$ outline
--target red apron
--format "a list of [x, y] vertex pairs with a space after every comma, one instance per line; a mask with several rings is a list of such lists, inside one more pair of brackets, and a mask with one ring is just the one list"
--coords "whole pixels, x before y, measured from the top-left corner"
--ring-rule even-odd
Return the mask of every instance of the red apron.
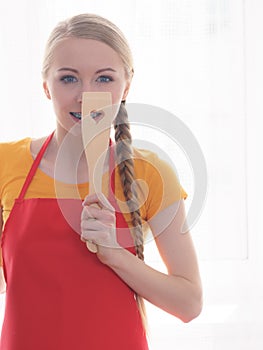
[[[56, 198], [42, 198], [24, 199], [25, 194], [31, 182], [51, 139], [52, 134], [46, 141], [34, 162], [6, 223], [2, 239], [4, 269], [7, 285], [5, 314], [2, 331], [0, 346], [0, 350], [144, 350], [148, 349], [146, 338], [133, 292], [110, 268], [100, 262], [96, 255], [88, 251], [86, 245], [81, 241], [80, 237], [68, 223], [63, 214]], [[71, 199], [64, 201], [73, 209], [79, 223], [82, 208], [81, 200]], [[117, 233], [121, 237], [121, 226], [127, 234], [127, 224], [122, 214], [116, 209]], [[114, 170], [111, 179], [111, 185], [114, 185]], [[114, 167], [111, 160], [110, 175]]]

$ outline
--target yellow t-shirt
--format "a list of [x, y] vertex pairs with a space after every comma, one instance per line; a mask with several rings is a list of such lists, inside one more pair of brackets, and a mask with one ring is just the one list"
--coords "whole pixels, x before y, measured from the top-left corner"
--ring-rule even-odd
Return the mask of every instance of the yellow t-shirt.
[[[144, 221], [148, 220], [163, 209], [175, 202], [187, 196], [185, 192], [180, 185], [177, 177], [174, 171], [170, 165], [161, 159], [154, 153], [146, 150], [134, 149], [134, 161], [135, 177], [138, 182], [138, 194], [141, 216]], [[5, 143], [0, 143], [0, 204], [2, 208], [3, 218], [4, 225], [7, 220], [15, 200], [18, 196], [28, 173], [33, 162], [33, 158], [30, 151], [31, 138], [26, 138], [18, 141]], [[65, 184], [56, 181], [51, 177], [44, 173], [41, 169], [37, 169], [36, 173], [25, 195], [25, 198], [79, 198], [84, 199], [88, 192], [88, 183], [76, 184]], [[131, 225], [129, 215], [126, 210], [125, 199], [121, 185], [118, 170], [115, 173], [115, 196], [127, 222]], [[103, 177], [103, 193], [107, 196], [109, 184], [109, 176], [107, 172]]]

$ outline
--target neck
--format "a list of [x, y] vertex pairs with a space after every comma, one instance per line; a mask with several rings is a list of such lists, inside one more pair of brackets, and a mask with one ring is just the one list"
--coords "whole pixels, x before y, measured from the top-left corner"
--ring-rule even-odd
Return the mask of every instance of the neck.
[[56, 130], [53, 137], [53, 146], [57, 151], [57, 153], [63, 152], [63, 156], [67, 156], [68, 159], [75, 159], [79, 162], [84, 149], [81, 134], [77, 134], [63, 130], [59, 129], [56, 129]]
[[55, 177], [58, 179], [64, 179], [64, 182], [72, 183], [81, 182], [85, 182], [88, 180], [87, 175], [88, 174], [87, 163], [85, 156], [82, 138], [81, 133], [67, 132], [65, 129], [57, 128], [55, 132], [53, 137], [51, 146], [53, 150], [52, 152], [55, 157], [54, 161], [55, 167]]
[[[88, 176], [88, 163], [85, 155], [83, 142], [81, 132], [74, 132], [74, 130], [69, 132], [61, 128], [57, 128], [55, 132], [53, 137], [51, 146], [53, 150], [52, 152], [54, 157], [55, 171], [55, 179], [63, 179], [63, 182], [72, 183], [81, 183], [89, 181]], [[109, 163], [109, 153], [108, 151], [103, 168], [103, 173], [108, 171]]]

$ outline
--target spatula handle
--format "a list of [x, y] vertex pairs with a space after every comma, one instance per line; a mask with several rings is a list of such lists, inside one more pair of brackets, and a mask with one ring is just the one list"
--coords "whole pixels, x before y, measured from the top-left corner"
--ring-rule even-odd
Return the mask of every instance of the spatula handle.
[[[101, 189], [102, 175], [103, 168], [98, 169], [95, 177], [94, 174], [96, 167], [96, 163], [99, 159], [104, 160], [106, 155], [105, 150], [107, 149], [110, 135], [110, 127], [112, 120], [112, 113], [106, 113], [102, 120], [97, 123], [92, 120], [90, 114], [93, 110], [98, 111], [103, 110], [103, 108], [108, 107], [112, 105], [112, 100], [111, 93], [107, 92], [84, 92], [82, 96], [82, 136], [84, 144], [86, 157], [88, 162], [90, 185], [90, 193], [94, 193], [96, 189]], [[93, 253], [98, 253], [98, 246], [94, 243], [88, 240], [86, 243], [87, 248]], [[96, 181], [96, 187], [94, 183], [94, 178]], [[101, 162], [102, 166], [103, 162]]]
[[98, 248], [96, 244], [90, 241], [88, 241], [87, 240], [86, 245], [90, 252], [95, 253], [97, 253], [98, 252]]

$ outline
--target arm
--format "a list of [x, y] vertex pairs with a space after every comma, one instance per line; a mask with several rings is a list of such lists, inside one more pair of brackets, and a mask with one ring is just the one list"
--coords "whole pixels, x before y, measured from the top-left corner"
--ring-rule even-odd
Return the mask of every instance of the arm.
[[167, 274], [164, 274], [151, 268], [124, 250], [119, 250], [119, 256], [116, 260], [110, 267], [132, 288], [140, 295], [155, 305], [181, 319], [182, 321], [187, 322], [198, 316], [202, 307], [202, 292], [201, 283], [196, 256], [191, 238], [189, 233], [181, 234], [181, 227], [185, 219], [184, 206], [182, 201], [176, 215], [171, 221], [170, 225], [163, 230], [161, 234], [156, 235], [159, 230], [160, 224], [170, 216], [167, 211], [173, 210], [173, 205], [150, 221], [150, 226], [155, 237], [155, 241], [161, 257], [167, 268]]
[[[6, 285], [4, 277], [3, 270], [2, 266], [0, 266], [0, 293], [4, 293], [6, 289]], [[2, 209], [0, 206], [0, 239], [2, 235], [3, 220], [2, 217]], [[2, 262], [2, 255], [0, 250], [0, 258]]]
[[[111, 247], [115, 244], [115, 248], [106, 248], [105, 245], [110, 246], [109, 240], [103, 245], [106, 236], [105, 232], [100, 236], [102, 230], [85, 227], [83, 235], [84, 240], [88, 238], [93, 240], [99, 244], [98, 258], [105, 264], [112, 268], [136, 293], [155, 305], [179, 318], [184, 322], [188, 322], [199, 315], [202, 307], [202, 290], [197, 261], [192, 241], [189, 233], [181, 234], [181, 228], [185, 219], [185, 214], [183, 201], [180, 201], [180, 205], [178, 209], [178, 203], [164, 210], [151, 220], [149, 223], [153, 232], [158, 249], [163, 260], [167, 268], [167, 274], [162, 273], [154, 269], [147, 265], [125, 249], [116, 249], [116, 244], [113, 239]], [[166, 228], [162, 229], [162, 233], [157, 235], [164, 222], [168, 222], [167, 218], [171, 218], [170, 223]], [[97, 218], [100, 214], [94, 211], [88, 214]], [[101, 216], [98, 221], [106, 223]], [[172, 214], [177, 211], [176, 215]], [[108, 216], [107, 220], [110, 221]]]

